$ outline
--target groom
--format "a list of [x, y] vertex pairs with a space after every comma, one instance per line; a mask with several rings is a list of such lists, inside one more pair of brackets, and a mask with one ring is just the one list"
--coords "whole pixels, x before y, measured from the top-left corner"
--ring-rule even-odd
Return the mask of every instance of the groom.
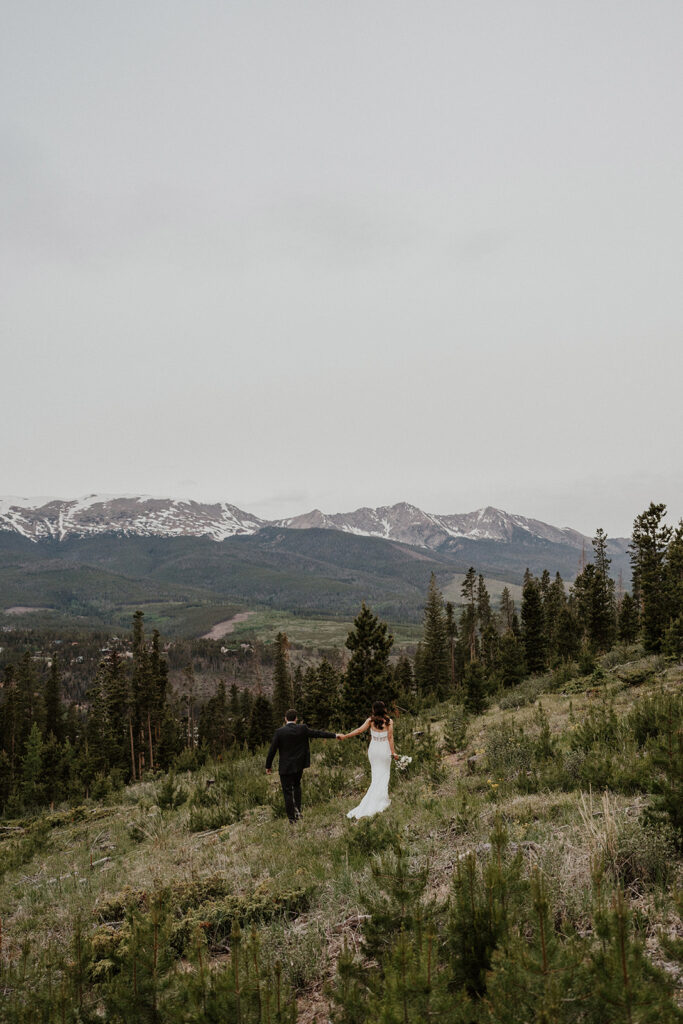
[[303, 770], [310, 765], [309, 738], [341, 738], [340, 734], [334, 734], [326, 731], [310, 729], [305, 723], [298, 723], [297, 712], [293, 708], [285, 713], [285, 724], [275, 732], [266, 760], [266, 773], [270, 774], [275, 753], [279, 752], [279, 772], [287, 815], [292, 825], [301, 815], [301, 781]]

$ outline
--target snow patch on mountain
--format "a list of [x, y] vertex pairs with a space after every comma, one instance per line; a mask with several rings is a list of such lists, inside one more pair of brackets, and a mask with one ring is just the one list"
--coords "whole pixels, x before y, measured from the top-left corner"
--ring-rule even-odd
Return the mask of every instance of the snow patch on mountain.
[[[70, 536], [83, 537], [107, 533], [131, 536], [184, 537], [208, 537], [218, 542], [237, 535], [251, 535], [268, 526], [302, 530], [317, 528], [394, 541], [428, 550], [451, 549], [463, 541], [492, 541], [512, 544], [521, 534], [551, 543], [590, 550], [590, 539], [569, 528], [561, 528], [489, 506], [464, 514], [431, 514], [405, 502], [377, 508], [362, 507], [352, 512], [328, 514], [317, 508], [306, 514], [273, 521], [263, 520], [226, 502], [210, 504], [190, 500], [134, 495], [91, 494], [78, 499], [0, 497], [0, 531], [13, 531], [33, 541], [44, 539], [64, 540]], [[611, 540], [610, 545], [624, 546], [627, 542]]]

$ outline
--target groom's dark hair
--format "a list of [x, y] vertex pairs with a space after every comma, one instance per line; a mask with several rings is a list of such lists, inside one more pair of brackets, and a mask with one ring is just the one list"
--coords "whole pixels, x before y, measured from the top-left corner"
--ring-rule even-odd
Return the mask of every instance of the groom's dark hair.
[[296, 710], [292, 709], [288, 709], [285, 714], [285, 720], [288, 722], [295, 722], [298, 716]]

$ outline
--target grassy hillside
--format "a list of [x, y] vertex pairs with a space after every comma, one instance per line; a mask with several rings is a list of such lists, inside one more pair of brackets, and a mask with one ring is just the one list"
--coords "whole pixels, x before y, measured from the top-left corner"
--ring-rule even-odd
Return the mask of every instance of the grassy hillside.
[[[36, 820], [4, 823], [0, 831], [0, 914], [3, 923], [0, 965], [0, 1020], [75, 1020], [105, 1013], [108, 1020], [289, 1020], [295, 1006], [301, 1022], [326, 1021], [331, 1011], [344, 1021], [386, 1020], [509, 1021], [540, 1019], [524, 1006], [552, 1005], [555, 989], [574, 985], [555, 1020], [674, 1021], [683, 991], [680, 940], [683, 927], [674, 892], [683, 880], [675, 799], [668, 814], [655, 808], [666, 792], [681, 794], [681, 764], [675, 760], [676, 729], [681, 729], [681, 667], [623, 648], [608, 655], [590, 678], [565, 673], [532, 678], [495, 699], [486, 713], [463, 724], [458, 704], [443, 704], [418, 719], [403, 718], [397, 722], [397, 748], [414, 756], [406, 775], [393, 774], [391, 809], [374, 819], [351, 825], [344, 816], [368, 785], [367, 759], [362, 741], [315, 741], [312, 767], [304, 776], [304, 820], [292, 829], [284, 818], [277, 776], [263, 775], [263, 751], [108, 794], [82, 808], [60, 810]], [[509, 905], [509, 920], [488, 918], [490, 973], [476, 976], [476, 945], [462, 946], [462, 935], [479, 936], [488, 907]], [[467, 924], [469, 900], [479, 916]], [[235, 963], [241, 972], [236, 1002]]]

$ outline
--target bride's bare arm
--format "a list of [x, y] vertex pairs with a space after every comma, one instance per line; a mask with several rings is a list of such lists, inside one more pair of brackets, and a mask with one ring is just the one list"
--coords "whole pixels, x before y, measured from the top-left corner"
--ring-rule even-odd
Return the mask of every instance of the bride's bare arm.
[[343, 735], [341, 739], [347, 739], [360, 734], [364, 732], [369, 728], [371, 723], [371, 719], [369, 717], [362, 726], [353, 731]]
[[387, 731], [388, 733], [388, 740], [391, 752], [392, 757], [395, 758], [397, 757], [394, 747], [393, 722], [393, 720], [390, 720]]

